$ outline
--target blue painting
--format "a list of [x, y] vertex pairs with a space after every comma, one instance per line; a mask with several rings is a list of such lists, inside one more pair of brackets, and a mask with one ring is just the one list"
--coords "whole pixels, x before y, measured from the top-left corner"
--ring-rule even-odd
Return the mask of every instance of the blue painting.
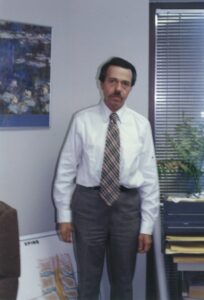
[[50, 72], [51, 50], [51, 27], [15, 22], [6, 21], [0, 20], [0, 127], [27, 127], [31, 126], [38, 127], [49, 127], [50, 88]]

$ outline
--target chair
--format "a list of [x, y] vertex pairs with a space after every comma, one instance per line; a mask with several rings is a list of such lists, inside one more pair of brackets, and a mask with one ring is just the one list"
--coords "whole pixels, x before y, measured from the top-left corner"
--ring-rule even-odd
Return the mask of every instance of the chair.
[[19, 237], [18, 224], [17, 211], [5, 203], [0, 200], [0, 299], [5, 300], [15, 300], [17, 296], [18, 284], [18, 279], [20, 275], [20, 258]]

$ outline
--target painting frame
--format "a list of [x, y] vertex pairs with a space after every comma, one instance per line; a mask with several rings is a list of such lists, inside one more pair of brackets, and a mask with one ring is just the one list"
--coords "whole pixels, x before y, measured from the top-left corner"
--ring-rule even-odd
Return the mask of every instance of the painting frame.
[[0, 20], [0, 129], [10, 128], [41, 127], [50, 127], [50, 90], [51, 56], [51, 44], [52, 26], [39, 25], [14, 21]]

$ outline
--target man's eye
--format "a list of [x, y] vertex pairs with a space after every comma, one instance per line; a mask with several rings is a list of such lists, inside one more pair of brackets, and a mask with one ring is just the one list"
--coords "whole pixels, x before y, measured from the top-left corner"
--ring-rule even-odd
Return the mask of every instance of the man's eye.
[[117, 82], [116, 81], [115, 79], [109, 79], [109, 83], [113, 84]]
[[122, 85], [127, 88], [128, 87], [130, 87], [130, 82], [126, 81], [125, 81], [121, 83], [123, 84]]

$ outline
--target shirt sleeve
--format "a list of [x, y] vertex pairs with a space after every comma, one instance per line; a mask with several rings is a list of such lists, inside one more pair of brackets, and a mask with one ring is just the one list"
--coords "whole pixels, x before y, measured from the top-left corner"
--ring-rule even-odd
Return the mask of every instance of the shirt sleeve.
[[77, 122], [75, 117], [72, 123], [69, 131], [61, 151], [58, 164], [55, 178], [54, 182], [53, 193], [54, 202], [57, 210], [57, 220], [59, 223], [66, 222], [71, 222], [71, 213], [70, 206], [71, 200], [75, 187], [75, 180], [77, 173], [77, 168], [79, 164], [81, 155], [81, 141], [80, 136], [77, 129]]
[[159, 185], [157, 168], [153, 140], [150, 125], [148, 121], [146, 131], [144, 135], [144, 144], [142, 153], [140, 161], [140, 169], [142, 173], [144, 180], [143, 184], [139, 188], [140, 195], [141, 199], [141, 227], [140, 232], [146, 234], [152, 234], [154, 225], [159, 212]]

